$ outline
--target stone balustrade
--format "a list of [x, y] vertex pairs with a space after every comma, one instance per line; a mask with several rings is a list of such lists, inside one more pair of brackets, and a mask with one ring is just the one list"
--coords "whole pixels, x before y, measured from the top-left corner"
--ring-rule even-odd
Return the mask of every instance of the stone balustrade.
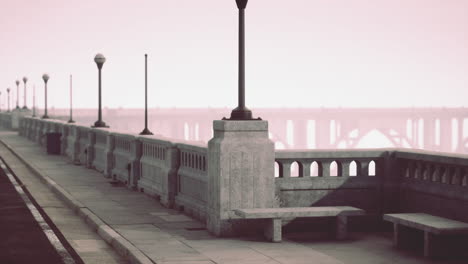
[[[265, 181], [273, 181], [261, 193], [267, 195], [268, 190], [273, 191], [275, 206], [284, 207], [336, 206], [348, 205], [364, 209], [369, 215], [378, 217], [385, 213], [402, 212], [423, 212], [462, 221], [468, 222], [468, 211], [459, 209], [468, 207], [468, 155], [402, 149], [270, 151], [272, 144], [267, 137], [267, 124], [264, 120], [257, 124], [227, 121], [215, 121], [214, 138], [208, 146], [190, 142], [179, 142], [159, 136], [140, 136], [116, 132], [108, 129], [98, 129], [76, 124], [68, 124], [56, 120], [25, 117], [20, 126], [21, 134], [43, 145], [41, 139], [48, 132], [62, 132], [63, 153], [72, 160], [96, 169], [111, 177], [158, 199], [165, 206], [178, 208], [207, 223], [209, 230], [218, 235], [223, 235], [224, 221], [238, 221], [229, 214], [232, 208], [255, 208], [256, 199], [247, 200], [242, 188], [249, 188], [252, 197], [259, 193], [258, 189], [264, 185], [254, 182], [264, 155], [274, 152], [274, 158], [268, 157], [267, 166], [261, 165], [269, 173], [262, 176]], [[227, 196], [235, 198], [224, 211], [218, 210], [223, 218], [212, 217], [219, 206], [228, 204], [222, 202]], [[255, 155], [250, 152], [252, 145], [266, 141], [263, 152]], [[4, 124], [7, 114], [0, 112], [0, 123]], [[237, 135], [240, 126], [244, 126], [242, 138]], [[225, 147], [231, 148], [232, 152], [221, 154]], [[221, 180], [219, 175], [229, 175], [229, 179]], [[252, 138], [253, 134], [261, 139], [255, 142]], [[223, 187], [217, 194], [211, 191]], [[211, 171], [216, 164], [218, 173]], [[240, 140], [253, 140], [248, 144]], [[226, 191], [225, 184], [231, 186]], [[276, 177], [273, 172], [276, 165]]]
[[388, 154], [387, 150], [376, 149], [372, 150], [305, 150], [301, 151], [285, 150], [275, 151], [276, 175], [275, 181], [276, 189], [276, 197], [281, 207], [307, 207], [313, 205], [321, 206], [338, 205], [348, 205], [364, 209], [369, 213], [378, 214], [382, 206], [383, 198], [382, 188], [384, 176], [384, 161]]
[[411, 150], [396, 150], [394, 156], [397, 161], [400, 176], [399, 202], [401, 212], [423, 212], [461, 221], [468, 222], [468, 213], [461, 208], [467, 208], [468, 204], [468, 155]]
[[179, 151], [179, 156], [180, 164], [176, 179], [177, 185], [176, 206], [196, 218], [204, 221], [206, 218], [207, 195], [208, 189], [207, 183], [208, 179], [208, 171], [207, 148], [206, 144], [196, 143], [177, 143], [176, 146]]
[[108, 165], [110, 175], [113, 179], [124, 183], [133, 188], [136, 188], [139, 175], [139, 165], [135, 162], [140, 160], [141, 152], [141, 145], [136, 135], [125, 134], [123, 133], [112, 132], [109, 139], [109, 143], [107, 150], [108, 154], [107, 157], [111, 159], [111, 163]]
[[168, 207], [172, 207], [174, 204], [174, 199], [176, 188], [176, 173], [179, 166], [178, 151], [173, 143], [169, 139], [158, 136], [140, 136], [139, 139], [142, 145], [142, 154], [140, 162], [140, 178], [138, 181], [138, 189], [141, 191], [158, 198], [162, 204]]

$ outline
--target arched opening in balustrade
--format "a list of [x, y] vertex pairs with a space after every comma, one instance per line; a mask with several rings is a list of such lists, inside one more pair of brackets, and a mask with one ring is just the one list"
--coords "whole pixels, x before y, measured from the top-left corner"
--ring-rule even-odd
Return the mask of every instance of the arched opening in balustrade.
[[282, 170], [281, 165], [277, 162], [275, 160], [274, 165], [274, 174], [275, 178], [282, 177]]
[[205, 156], [203, 156], [202, 161], [202, 165], [203, 171], [206, 171], [206, 161]]
[[310, 172], [310, 176], [313, 177], [318, 177], [323, 175], [322, 172], [322, 168], [321, 163], [317, 162], [318, 161], [313, 161], [311, 164]]
[[291, 164], [290, 171], [290, 177], [299, 177], [300, 175], [300, 170], [299, 166], [300, 167], [298, 162], [296, 161], [295, 161]]
[[369, 162], [368, 169], [368, 175], [371, 176], [376, 176], [376, 162], [373, 160]]
[[354, 160], [350, 162], [349, 169], [349, 176], [357, 176], [358, 170], [358, 163]]
[[334, 161], [330, 163], [330, 169], [329, 167], [330, 174], [329, 176], [335, 177], [343, 175], [342, 174], [342, 170], [341, 163], [337, 162], [338, 161]]

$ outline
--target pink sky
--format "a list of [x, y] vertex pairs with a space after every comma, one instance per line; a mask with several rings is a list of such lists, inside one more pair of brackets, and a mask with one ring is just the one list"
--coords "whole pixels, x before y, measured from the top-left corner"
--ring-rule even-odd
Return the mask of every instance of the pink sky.
[[[468, 1], [462, 0], [288, 0], [250, 0], [246, 12], [246, 85], [247, 107], [371, 107], [432, 106], [467, 106], [468, 90]], [[41, 77], [44, 72], [49, 72], [49, 106], [68, 107], [68, 80], [70, 72], [74, 77], [74, 106], [79, 107], [97, 107], [97, 69], [93, 59], [96, 53], [101, 52], [108, 58], [103, 70], [103, 107], [144, 107], [144, 53], [149, 53], [149, 107], [235, 107], [237, 103], [237, 8], [234, 0], [165, 0], [85, 0], [75, 1], [53, 0], [32, 1], [20, 0], [3, 0], [0, 12], [0, 78], [3, 108], [7, 86], [16, 92], [15, 79], [29, 76], [28, 105], [32, 105], [32, 85], [36, 84], [37, 104], [43, 107], [43, 84]]]

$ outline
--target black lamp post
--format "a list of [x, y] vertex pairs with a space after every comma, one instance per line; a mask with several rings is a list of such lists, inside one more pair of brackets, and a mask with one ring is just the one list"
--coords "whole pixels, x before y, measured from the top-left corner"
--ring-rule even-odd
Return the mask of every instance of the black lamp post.
[[148, 119], [147, 102], [147, 54], [145, 54], [145, 126], [144, 130], [139, 134], [142, 135], [153, 135], [153, 134], [148, 128]]
[[35, 85], [33, 85], [33, 112], [32, 117], [36, 117], [36, 113], [35, 110], [36, 112], [35, 99]]
[[244, 13], [248, 0], [236, 0], [237, 6], [239, 10], [239, 52], [238, 85], [238, 107], [232, 110], [230, 120], [254, 120], [252, 117], [252, 112], [245, 105], [245, 24]]
[[99, 81], [98, 88], [99, 86], [98, 99], [98, 120], [93, 124], [95, 125], [91, 127], [109, 127], [102, 121], [101, 96], [101, 70], [103, 65], [106, 60], [106, 58], [101, 54], [97, 54], [94, 59], [95, 63], [97, 64], [99, 75]]
[[72, 117], [73, 116], [72, 107], [72, 75], [70, 75], [70, 120], [69, 118], [68, 123], [75, 123], [75, 122]]
[[24, 85], [24, 104], [23, 109], [27, 109], [27, 105], [26, 100], [27, 102], [26, 97], [27, 99], [26, 95], [27, 97], [26, 88], [26, 84], [28, 80], [28, 78], [27, 77], [23, 77], [23, 80], [22, 78]]
[[10, 88], [7, 88], [7, 102], [8, 108], [7, 112], [10, 112]]
[[18, 80], [15, 81], [17, 88], [17, 98], [16, 105], [16, 109], [19, 109], [19, 87], [20, 81]]
[[45, 86], [45, 111], [43, 117], [42, 115], [42, 119], [48, 119], [49, 117], [47, 113], [47, 83], [49, 79], [49, 75], [47, 74], [43, 74], [42, 79], [44, 80]]

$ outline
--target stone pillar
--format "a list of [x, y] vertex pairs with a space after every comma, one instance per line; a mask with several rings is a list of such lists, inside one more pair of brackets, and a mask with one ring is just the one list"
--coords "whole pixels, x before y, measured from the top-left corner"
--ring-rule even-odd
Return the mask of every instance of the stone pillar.
[[94, 149], [96, 142], [96, 135], [95, 131], [92, 130], [94, 129], [89, 129], [87, 133], [88, 140], [88, 144], [86, 146], [87, 153], [85, 162], [85, 166], [88, 168], [92, 168], [93, 166], [93, 161], [95, 157], [95, 149]]
[[31, 114], [31, 111], [27, 110], [19, 109], [15, 109], [11, 111], [11, 129], [17, 131], [19, 131], [20, 127], [20, 119], [24, 118], [23, 117]]
[[113, 134], [109, 133], [108, 135], [107, 133], [106, 143], [105, 158], [105, 162], [104, 175], [107, 179], [112, 177], [112, 168], [113, 170], [115, 164], [112, 163], [114, 163], [113, 154], [115, 147], [115, 137]]
[[270, 208], [275, 206], [274, 199], [275, 188], [274, 177], [274, 144], [268, 137], [268, 121], [233, 121], [213, 120], [214, 137], [208, 142], [208, 192], [207, 196], [208, 206], [207, 227], [209, 231], [219, 236], [227, 236], [234, 235], [242, 226], [242, 222], [236, 222], [232, 209], [258, 208]]

